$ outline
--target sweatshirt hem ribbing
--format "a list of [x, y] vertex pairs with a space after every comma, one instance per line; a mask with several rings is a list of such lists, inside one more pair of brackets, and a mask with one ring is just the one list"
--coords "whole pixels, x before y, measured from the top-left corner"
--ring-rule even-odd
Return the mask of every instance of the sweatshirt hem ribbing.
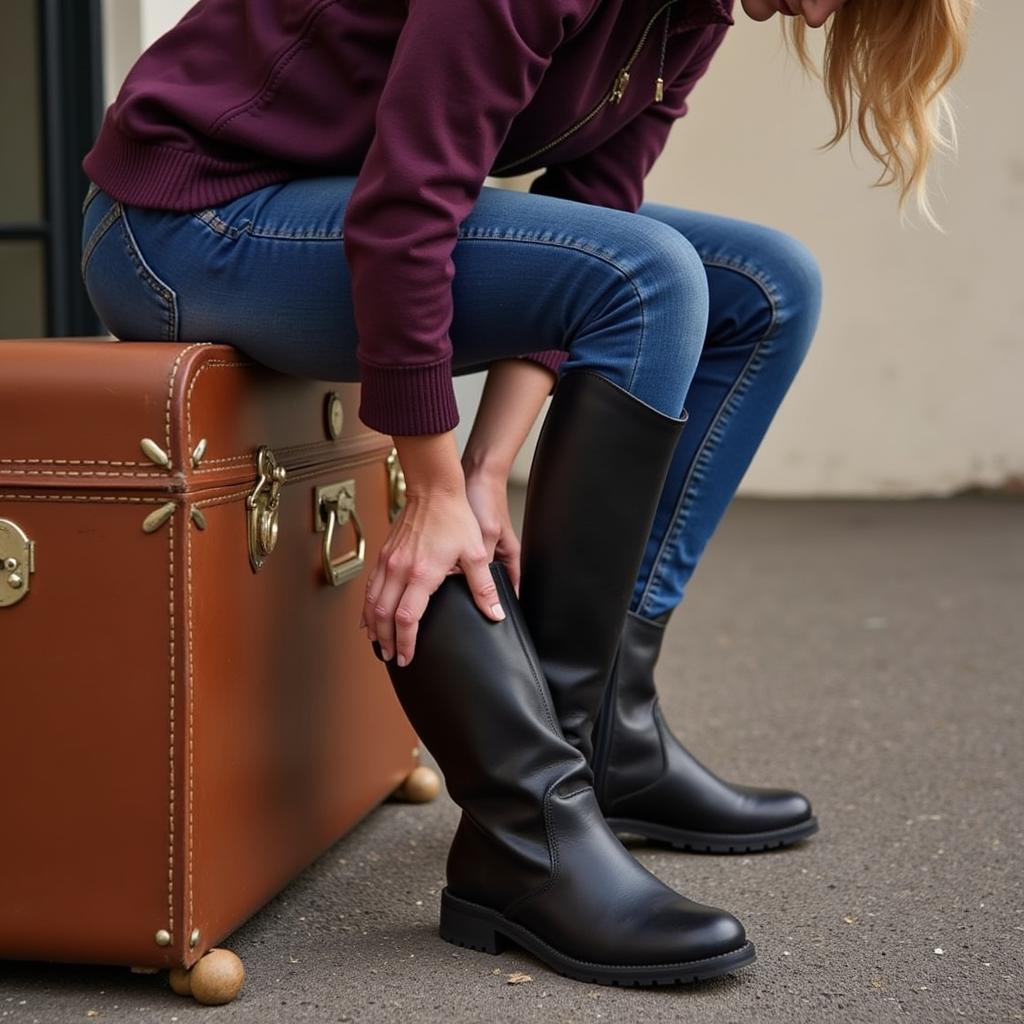
[[100, 133], [94, 147], [84, 158], [81, 165], [88, 178], [114, 198], [126, 204], [182, 212], [195, 211], [228, 201], [261, 187], [295, 178], [297, 171], [281, 166], [245, 166], [216, 159], [200, 152], [163, 145], [144, 143], [126, 137], [109, 123]]

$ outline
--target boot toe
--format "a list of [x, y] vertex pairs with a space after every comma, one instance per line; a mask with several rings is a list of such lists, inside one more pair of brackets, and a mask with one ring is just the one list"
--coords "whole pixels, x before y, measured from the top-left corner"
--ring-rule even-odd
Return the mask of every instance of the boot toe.
[[775, 827], [783, 827], [800, 823], [809, 819], [812, 815], [811, 803], [807, 797], [797, 791], [785, 790], [777, 790], [772, 793], [769, 803], [770, 817], [778, 823]]
[[637, 946], [647, 946], [645, 953], [648, 963], [689, 963], [706, 960], [734, 952], [747, 943], [746, 931], [740, 921], [731, 914], [714, 906], [706, 905], [679, 896], [673, 904], [647, 923], [636, 939]]
[[740, 786], [733, 786], [735, 790], [742, 794], [742, 802], [732, 831], [745, 832], [777, 830], [797, 825], [810, 819], [812, 815], [811, 802], [802, 794], [793, 790]]
[[685, 960], [698, 960], [711, 958], [732, 952], [744, 946], [747, 941], [745, 929], [741, 922], [731, 914], [713, 906], [701, 906], [700, 911], [689, 919], [685, 926]]

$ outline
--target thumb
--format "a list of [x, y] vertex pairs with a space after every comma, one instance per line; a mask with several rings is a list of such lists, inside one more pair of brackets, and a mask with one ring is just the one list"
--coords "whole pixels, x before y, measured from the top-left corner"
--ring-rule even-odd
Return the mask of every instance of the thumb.
[[464, 568], [466, 578], [476, 604], [485, 615], [492, 620], [499, 621], [505, 618], [505, 613], [501, 605], [496, 585], [489, 562], [485, 560], [469, 562]]

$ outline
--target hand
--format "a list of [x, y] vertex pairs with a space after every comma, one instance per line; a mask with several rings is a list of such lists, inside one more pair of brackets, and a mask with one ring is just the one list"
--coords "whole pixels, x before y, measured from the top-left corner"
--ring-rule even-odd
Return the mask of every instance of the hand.
[[377, 564], [368, 579], [361, 626], [366, 625], [369, 640], [378, 640], [385, 662], [397, 653], [397, 665], [404, 666], [412, 660], [418, 626], [431, 595], [450, 573], [464, 571], [474, 599], [481, 612], [495, 622], [504, 618], [479, 525], [463, 488], [427, 489], [406, 495], [406, 503], [392, 524], [390, 533], [380, 551]]
[[508, 503], [508, 477], [506, 472], [484, 469], [466, 471], [466, 494], [481, 529], [482, 536], [490, 560], [497, 560], [504, 563], [517, 597], [519, 593], [520, 567], [520, 542], [512, 526]]

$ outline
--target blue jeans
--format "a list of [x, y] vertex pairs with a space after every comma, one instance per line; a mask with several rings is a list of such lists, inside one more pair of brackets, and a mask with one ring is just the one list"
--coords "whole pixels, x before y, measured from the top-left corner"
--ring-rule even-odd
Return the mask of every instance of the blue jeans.
[[[690, 414], [666, 480], [630, 608], [650, 618], [675, 606], [806, 352], [817, 322], [821, 284], [814, 259], [803, 245], [776, 230], [647, 201], [636, 214], [550, 197], [484, 186], [470, 214], [462, 221], [454, 249], [453, 316], [449, 331], [455, 376], [485, 369], [492, 361], [555, 347], [568, 350], [561, 372], [583, 367], [595, 370], [667, 415]], [[118, 338], [222, 342], [281, 372], [337, 381], [358, 381], [357, 338], [342, 233], [345, 205], [357, 179], [353, 176], [323, 176], [266, 186], [215, 207], [181, 213], [124, 205], [91, 184], [83, 204], [82, 278], [101, 321]]]

